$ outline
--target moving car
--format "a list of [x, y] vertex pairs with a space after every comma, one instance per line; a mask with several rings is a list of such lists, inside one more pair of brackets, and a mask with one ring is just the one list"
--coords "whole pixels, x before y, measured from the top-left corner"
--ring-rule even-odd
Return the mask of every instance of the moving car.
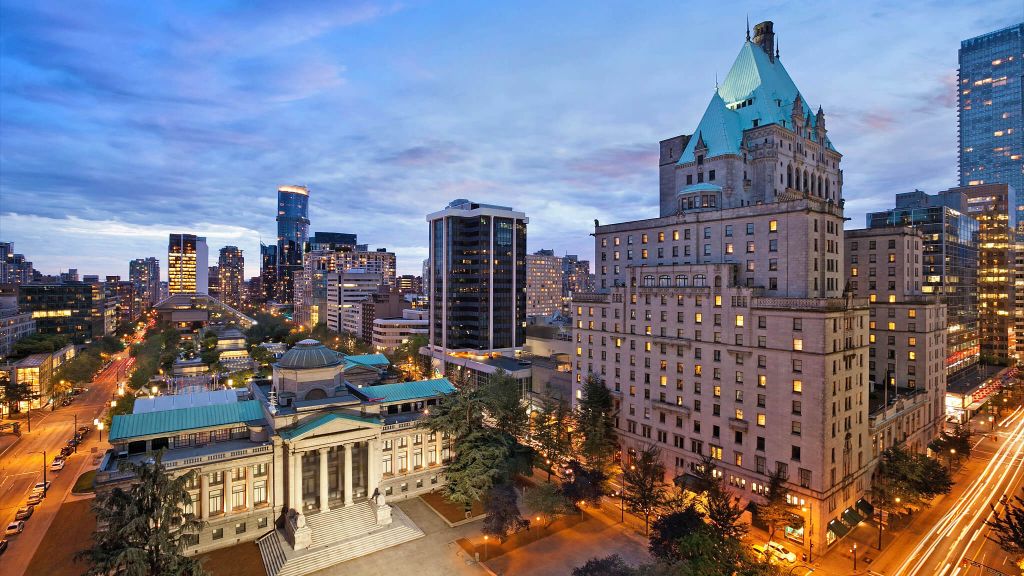
[[17, 520], [10, 523], [7, 527], [4, 534], [8, 536], [20, 534], [24, 530], [25, 522], [21, 520]]
[[62, 470], [65, 465], [65, 461], [63, 457], [58, 457], [53, 459], [52, 464], [51, 462], [50, 470], [55, 472]]
[[18, 509], [17, 514], [16, 512], [15, 520], [25, 520], [29, 519], [32, 515], [34, 511], [34, 506], [30, 505]]

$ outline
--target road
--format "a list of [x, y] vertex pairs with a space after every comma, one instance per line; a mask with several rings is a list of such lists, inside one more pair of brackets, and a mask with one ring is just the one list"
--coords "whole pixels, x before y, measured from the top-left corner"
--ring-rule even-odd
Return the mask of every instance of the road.
[[[887, 550], [886, 559], [896, 558], [897, 562], [887, 563], [891, 568], [887, 570], [876, 564], [873, 569], [890, 576], [972, 576], [978, 574], [1018, 574], [1009, 562], [1009, 556], [986, 537], [991, 530], [983, 523], [992, 515], [990, 504], [1001, 506], [998, 499], [1005, 494], [1018, 494], [1024, 477], [1024, 408], [1017, 408], [996, 427], [997, 440], [991, 457], [976, 474], [962, 481], [970, 481], [966, 488], [944, 514], [929, 526], [919, 537], [910, 541], [896, 542], [893, 550]], [[964, 565], [965, 560], [980, 563], [998, 572], [992, 572], [973, 564]]]
[[[69, 406], [52, 411], [47, 409], [32, 410], [32, 432], [22, 423], [22, 437], [0, 455], [0, 519], [4, 526], [13, 519], [18, 508], [24, 506], [34, 484], [42, 480], [44, 463], [42, 451], [46, 450], [47, 479], [52, 483], [47, 497], [35, 510], [22, 534], [8, 537], [9, 547], [3, 557], [5, 575], [16, 576], [23, 573], [62, 503], [67, 497], [80, 473], [96, 466], [103, 451], [93, 421], [107, 409], [116, 390], [119, 377], [123, 380], [127, 366], [132, 362], [126, 351], [118, 354], [87, 389]], [[88, 425], [94, 429], [78, 448], [78, 452], [68, 458], [65, 468], [58, 472], [49, 472], [49, 465], [74, 432], [77, 418], [77, 426]], [[6, 571], [10, 567], [14, 572]]]

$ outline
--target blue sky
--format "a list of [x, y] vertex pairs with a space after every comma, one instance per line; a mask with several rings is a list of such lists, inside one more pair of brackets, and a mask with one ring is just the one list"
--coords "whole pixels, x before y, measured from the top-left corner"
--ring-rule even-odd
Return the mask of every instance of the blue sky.
[[355, 232], [363, 242], [396, 250], [400, 272], [417, 274], [426, 252], [426, 215], [458, 197], [514, 206], [530, 216], [529, 248], [592, 256], [592, 220], [610, 222], [657, 216], [657, 141], [693, 130], [714, 90], [715, 77], [723, 78], [744, 40], [744, 20], [774, 20], [783, 62], [807, 100], [826, 111], [831, 140], [844, 157], [846, 207], [853, 227], [862, 227], [864, 212], [889, 207], [896, 192], [919, 188], [930, 192], [956, 185], [956, 58], [960, 40], [1023, 20], [1021, 1], [935, 2], [503, 2], [403, 2], [0, 2], [0, 239], [10, 241], [46, 274], [75, 266], [83, 273], [126, 275], [128, 259], [156, 255], [165, 267], [167, 233], [190, 232], [208, 236], [212, 253], [227, 243], [244, 248], [249, 276], [258, 272], [258, 242], [275, 238], [275, 190], [280, 183], [310, 186], [311, 230]]

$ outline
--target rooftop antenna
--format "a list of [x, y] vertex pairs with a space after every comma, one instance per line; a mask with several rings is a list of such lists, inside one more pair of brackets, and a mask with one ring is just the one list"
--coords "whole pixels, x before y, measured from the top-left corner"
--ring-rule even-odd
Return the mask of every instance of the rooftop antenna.
[[749, 42], [751, 38], [750, 36], [749, 15], [747, 15], [746, 18], [746, 41]]

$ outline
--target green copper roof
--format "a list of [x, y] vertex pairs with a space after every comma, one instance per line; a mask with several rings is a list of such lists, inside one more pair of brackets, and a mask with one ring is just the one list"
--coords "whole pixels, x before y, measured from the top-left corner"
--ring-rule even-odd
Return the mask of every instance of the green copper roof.
[[714, 184], [706, 183], [699, 183], [684, 187], [681, 191], [682, 193], [705, 192], [717, 192], [722, 191], [722, 187]]
[[367, 396], [371, 401], [385, 403], [401, 402], [429, 398], [452, 393], [455, 389], [447, 378], [371, 386], [360, 388], [359, 392]]
[[343, 413], [329, 413], [309, 419], [291, 429], [279, 431], [278, 433], [284, 440], [290, 440], [303, 435], [321, 426], [340, 419], [352, 421], [367, 424], [379, 425], [381, 423], [378, 419], [351, 414]]
[[[754, 127], [754, 119], [760, 125], [779, 124], [792, 130], [792, 114], [794, 101], [800, 97], [802, 113], [812, 127], [816, 126], [817, 119], [779, 59], [772, 60], [757, 44], [747, 41], [743, 46], [725, 79], [715, 92], [709, 105], [677, 163], [683, 164], [695, 161], [695, 150], [701, 141], [707, 148], [707, 157], [725, 154], [739, 154], [743, 131]], [[831, 142], [826, 138], [826, 146], [832, 148]], [[816, 135], [812, 130], [811, 139], [817, 139]]]
[[386, 366], [391, 364], [384, 354], [377, 353], [375, 354], [369, 354], [344, 356], [345, 363], [345, 370], [358, 366], [377, 367]]
[[188, 430], [215, 427], [230, 424], [261, 420], [264, 416], [258, 400], [247, 400], [241, 402], [193, 407], [136, 414], [118, 415], [113, 416], [109, 438], [111, 442], [126, 439], [163, 434], [169, 434]]

